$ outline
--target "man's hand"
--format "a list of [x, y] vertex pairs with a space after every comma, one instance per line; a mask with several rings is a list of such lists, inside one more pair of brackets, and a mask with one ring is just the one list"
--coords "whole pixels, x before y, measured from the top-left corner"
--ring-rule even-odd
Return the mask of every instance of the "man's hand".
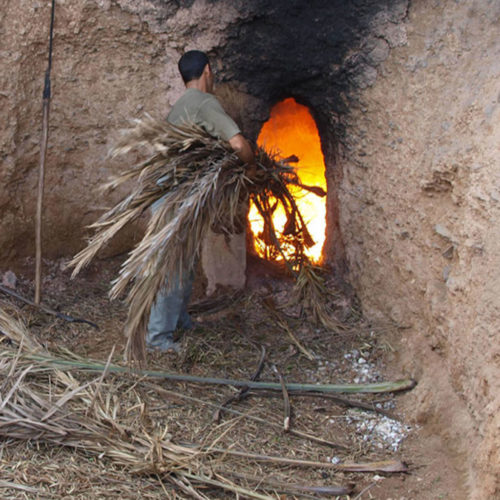
[[257, 170], [257, 166], [255, 162], [255, 156], [252, 148], [249, 142], [245, 138], [242, 134], [237, 134], [230, 139], [229, 142], [233, 149], [241, 160], [246, 164], [246, 176], [252, 180], [260, 180], [264, 176], [264, 172]]
[[229, 138], [229, 143], [235, 152], [242, 161], [252, 167], [252, 164], [255, 168], [255, 158], [254, 153], [250, 144], [245, 138], [242, 134], [237, 134], [230, 139]]

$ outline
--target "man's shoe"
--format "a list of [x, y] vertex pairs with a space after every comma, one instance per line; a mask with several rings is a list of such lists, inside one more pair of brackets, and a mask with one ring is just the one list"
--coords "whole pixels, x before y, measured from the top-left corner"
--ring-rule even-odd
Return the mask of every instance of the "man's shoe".
[[154, 344], [147, 344], [147, 351], [152, 352], [164, 352], [179, 353], [181, 349], [180, 343], [174, 341], [172, 333], [169, 335], [157, 340]]

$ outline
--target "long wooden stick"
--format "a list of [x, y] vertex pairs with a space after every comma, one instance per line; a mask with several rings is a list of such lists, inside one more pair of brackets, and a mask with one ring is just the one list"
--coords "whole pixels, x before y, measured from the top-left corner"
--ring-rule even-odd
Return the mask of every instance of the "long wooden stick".
[[229, 473], [232, 477], [255, 483], [262, 487], [263, 485], [267, 486], [271, 489], [292, 495], [302, 492], [318, 494], [327, 497], [349, 495], [352, 491], [352, 487], [336, 486], [316, 486], [294, 483], [282, 483], [277, 481], [273, 481], [266, 478], [253, 476], [253, 475], [231, 471]]
[[209, 450], [212, 453], [222, 453], [226, 455], [234, 456], [256, 461], [263, 462], [302, 467], [310, 467], [328, 469], [334, 469], [338, 471], [353, 472], [376, 472], [393, 473], [408, 472], [408, 466], [403, 462], [399, 460], [386, 460], [373, 462], [359, 463], [334, 464], [330, 462], [322, 462], [277, 456], [273, 456], [243, 452], [241, 451], [214, 448]]
[[[392, 413], [376, 407], [374, 403], [344, 398], [334, 394], [330, 394], [301, 391], [294, 391], [293, 394], [294, 398], [299, 397], [319, 397], [331, 400], [338, 404], [348, 407], [352, 407], [359, 408], [377, 413], [385, 416], [394, 420], [399, 420], [399, 418]], [[281, 395], [276, 392], [270, 391], [269, 392], [263, 391], [254, 391], [256, 392], [249, 391], [249, 396], [268, 397], [281, 397]]]
[[41, 278], [42, 256], [42, 222], [43, 200], [46, 155], [48, 138], [50, 98], [43, 98], [43, 115], [42, 136], [40, 152], [39, 177], [38, 182], [37, 204], [36, 223], [36, 263], [35, 286], [35, 304], [40, 304], [41, 296]]
[[39, 177], [38, 183], [37, 202], [36, 225], [36, 249], [35, 292], [35, 304], [40, 304], [41, 296], [41, 279], [42, 257], [42, 224], [43, 202], [46, 154], [47, 150], [49, 126], [49, 116], [51, 93], [50, 75], [52, 63], [53, 34], [55, 10], [55, 0], [52, 0], [49, 45], [48, 66], [45, 74], [45, 78], [43, 94], [43, 111], [42, 134], [40, 152]]

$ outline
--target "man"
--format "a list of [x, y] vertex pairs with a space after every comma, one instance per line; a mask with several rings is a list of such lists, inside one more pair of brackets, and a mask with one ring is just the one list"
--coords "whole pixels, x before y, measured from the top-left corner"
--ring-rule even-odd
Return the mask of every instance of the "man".
[[[179, 61], [178, 67], [186, 87], [186, 91], [173, 106], [167, 118], [169, 122], [175, 125], [180, 125], [184, 123], [193, 123], [201, 127], [214, 137], [227, 141], [242, 161], [249, 165], [249, 175], [255, 175], [255, 160], [253, 151], [249, 143], [242, 134], [238, 126], [225, 112], [219, 102], [213, 94], [214, 84], [214, 77], [206, 54], [196, 50], [192, 50], [185, 53]], [[149, 349], [164, 351], [178, 351], [178, 345], [174, 340], [174, 330], [179, 329], [190, 329], [192, 325], [187, 309], [191, 293], [193, 281], [193, 270], [191, 270], [183, 276], [170, 277], [172, 284], [168, 293], [160, 292], [152, 308], [149, 320], [146, 342]]]

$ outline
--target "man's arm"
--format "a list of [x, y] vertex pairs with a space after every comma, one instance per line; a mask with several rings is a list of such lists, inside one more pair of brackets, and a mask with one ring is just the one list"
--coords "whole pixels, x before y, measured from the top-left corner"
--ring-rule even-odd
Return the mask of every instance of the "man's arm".
[[250, 144], [242, 134], [237, 124], [226, 113], [219, 102], [214, 96], [210, 96], [203, 103], [198, 112], [198, 120], [200, 125], [212, 136], [221, 138], [228, 141], [231, 147], [242, 161], [249, 165], [249, 175], [255, 174], [255, 160], [254, 153]]

